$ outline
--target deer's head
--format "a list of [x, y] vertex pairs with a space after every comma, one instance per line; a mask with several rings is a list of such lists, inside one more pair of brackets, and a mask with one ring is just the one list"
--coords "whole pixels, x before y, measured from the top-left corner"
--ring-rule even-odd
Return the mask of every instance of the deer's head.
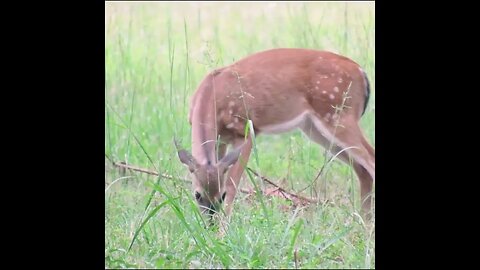
[[211, 215], [219, 211], [222, 204], [225, 199], [226, 194], [225, 185], [225, 175], [227, 171], [238, 159], [242, 147], [237, 148], [226, 155], [215, 164], [201, 164], [187, 151], [181, 148], [176, 141], [175, 141], [180, 161], [188, 167], [192, 175], [192, 185], [194, 198], [201, 212]]

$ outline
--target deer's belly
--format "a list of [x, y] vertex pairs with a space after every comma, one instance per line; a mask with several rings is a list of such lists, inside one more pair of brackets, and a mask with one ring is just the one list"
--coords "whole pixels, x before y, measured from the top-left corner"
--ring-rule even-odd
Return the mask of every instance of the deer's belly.
[[304, 125], [309, 113], [310, 112], [306, 111], [292, 118], [286, 120], [280, 123], [265, 125], [261, 126], [257, 126], [258, 130], [263, 133], [268, 134], [278, 134], [287, 132], [292, 131], [298, 128], [300, 128]]

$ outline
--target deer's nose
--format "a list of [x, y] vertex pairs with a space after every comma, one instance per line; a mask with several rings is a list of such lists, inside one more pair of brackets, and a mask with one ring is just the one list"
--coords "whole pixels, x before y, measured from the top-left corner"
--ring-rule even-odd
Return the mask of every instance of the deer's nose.
[[212, 214], [216, 213], [216, 208], [214, 204], [209, 204], [208, 211], [210, 215], [214, 215]]

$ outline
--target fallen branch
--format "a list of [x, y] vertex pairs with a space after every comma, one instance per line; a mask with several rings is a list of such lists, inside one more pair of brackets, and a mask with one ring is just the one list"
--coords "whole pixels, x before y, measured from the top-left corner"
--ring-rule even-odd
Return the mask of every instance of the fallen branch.
[[305, 201], [311, 203], [317, 203], [318, 201], [314, 199], [304, 197], [288, 191], [278, 185], [265, 177], [260, 175], [256, 172], [250, 168], [246, 168], [253, 174], [261, 179], [265, 182], [275, 187], [277, 189], [271, 192], [279, 191], [283, 196], [284, 197], [293, 201], [292, 197], [302, 201]]
[[[163, 173], [159, 174], [158, 172], [135, 166], [126, 164], [127, 163], [121, 162], [112, 162], [114, 166], [130, 170], [148, 174], [150, 175], [159, 176], [163, 178], [169, 179], [173, 179], [174, 177], [170, 175]], [[247, 189], [242, 188], [238, 191], [240, 191], [243, 193], [249, 194], [252, 192], [251, 191]], [[181, 178], [177, 178], [185, 182], [190, 183], [191, 183], [191, 181], [186, 179]]]
[[[318, 203], [318, 201], [314, 199], [304, 197], [288, 191], [278, 185], [267, 178], [260, 175], [249, 167], [248, 170], [263, 181], [275, 187], [272, 189], [261, 192], [266, 196], [279, 196], [291, 201], [295, 204]], [[112, 163], [116, 167], [144, 173], [151, 175], [158, 176], [168, 179], [173, 179], [174, 177], [165, 173], [161, 173], [143, 168], [127, 164], [123, 162], [115, 162], [111, 160], [108, 156], [106, 156]], [[239, 191], [246, 194], [250, 194], [256, 190], [241, 188], [240, 187]], [[185, 182], [190, 183], [192, 181], [183, 178], [177, 178]]]
[[[123, 162], [117, 163], [119, 162], [114, 162], [113, 165], [118, 167], [127, 169], [144, 173], [151, 175], [158, 176], [160, 176], [164, 178], [173, 179], [173, 176], [165, 174], [166, 173], [159, 174], [158, 172], [149, 170], [131, 165], [129, 165]], [[187, 180], [181, 179], [185, 181]]]

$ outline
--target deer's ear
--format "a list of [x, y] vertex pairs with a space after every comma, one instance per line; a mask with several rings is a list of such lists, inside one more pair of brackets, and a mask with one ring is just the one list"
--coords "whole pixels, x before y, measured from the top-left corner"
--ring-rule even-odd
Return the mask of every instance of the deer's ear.
[[231, 166], [237, 162], [242, 150], [244, 145], [241, 145], [241, 146], [231, 151], [218, 162], [218, 167], [223, 169], [226, 170], [231, 167]]
[[183, 149], [182, 148], [179, 144], [175, 138], [174, 142], [178, 153], [178, 156], [180, 160], [183, 164], [187, 165], [190, 171], [191, 172], [195, 171], [195, 170], [198, 166], [198, 164], [194, 157], [187, 151]]
[[185, 150], [184, 151], [183, 149], [178, 151], [178, 155], [180, 160], [183, 164], [187, 165], [190, 171], [191, 172], [195, 171], [195, 170], [198, 166], [198, 164], [191, 154]]

